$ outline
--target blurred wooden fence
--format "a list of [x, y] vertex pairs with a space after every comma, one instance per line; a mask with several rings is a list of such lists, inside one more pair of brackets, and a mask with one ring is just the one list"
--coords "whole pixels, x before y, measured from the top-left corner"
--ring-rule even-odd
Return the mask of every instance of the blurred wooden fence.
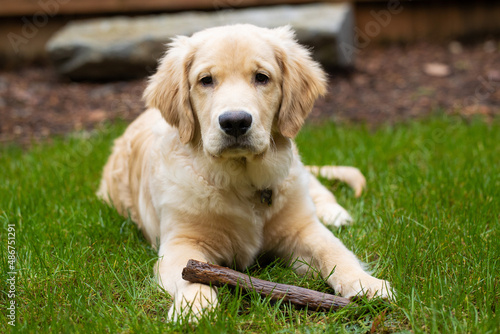
[[[0, 0], [0, 67], [43, 58], [45, 44], [52, 34], [69, 21], [75, 19], [109, 15], [131, 15], [189, 10], [209, 10], [281, 4], [293, 4], [315, 2], [311, 0], [132, 0]], [[500, 1], [492, 0], [459, 1], [443, 0], [391, 0], [387, 1], [365, 0], [354, 0], [353, 4], [356, 17], [356, 37], [368, 47], [383, 42], [409, 42], [421, 40], [438, 41], [448, 41], [455, 38], [491, 35], [500, 35]], [[18, 43], [18, 49], [13, 48], [12, 35], [24, 36], [29, 35], [29, 43]]]

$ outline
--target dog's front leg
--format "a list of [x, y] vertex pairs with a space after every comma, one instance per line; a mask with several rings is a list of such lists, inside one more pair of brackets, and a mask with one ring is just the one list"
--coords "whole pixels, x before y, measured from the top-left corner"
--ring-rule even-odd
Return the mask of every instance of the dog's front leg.
[[206, 262], [210, 262], [207, 256], [195, 245], [184, 239], [180, 240], [173, 239], [169, 239], [167, 243], [161, 244], [159, 251], [159, 259], [155, 268], [156, 274], [160, 285], [174, 298], [174, 302], [169, 311], [168, 318], [172, 321], [184, 320], [195, 321], [201, 316], [202, 312], [211, 309], [217, 305], [217, 293], [216, 289], [206, 285], [188, 282], [182, 279], [182, 271], [189, 259], [193, 259]]
[[[299, 259], [293, 262], [294, 268], [300, 273], [305, 273], [311, 268], [319, 273], [337, 293], [344, 297], [349, 298], [359, 295], [365, 295], [369, 298], [376, 296], [391, 298], [391, 290], [388, 282], [376, 278], [367, 273], [355, 255], [344, 246], [342, 242], [331, 233], [319, 220], [315, 215], [312, 206], [306, 199], [303, 206], [296, 203], [292, 205], [295, 210], [285, 209], [276, 219], [266, 232], [270, 238], [268, 242], [274, 244], [272, 248], [277, 255], [292, 260]], [[289, 213], [294, 212], [292, 217]]]
[[[374, 277], [367, 273], [355, 255], [344, 246], [341, 241], [337, 238], [324, 226], [317, 221], [309, 225], [304, 229], [296, 242], [295, 255], [299, 257], [312, 266], [324, 277], [332, 288], [343, 297], [349, 298], [359, 295], [364, 295], [370, 298], [377, 296], [384, 298], [391, 298], [391, 293], [390, 286], [388, 282]], [[298, 267], [299, 271], [304, 269], [303, 263], [301, 268]]]

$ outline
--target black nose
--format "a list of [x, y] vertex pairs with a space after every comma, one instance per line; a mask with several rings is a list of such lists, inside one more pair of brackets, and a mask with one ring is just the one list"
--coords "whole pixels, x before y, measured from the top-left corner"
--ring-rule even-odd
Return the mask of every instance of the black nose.
[[219, 116], [219, 123], [222, 130], [227, 134], [236, 138], [246, 133], [251, 126], [252, 122], [252, 115], [244, 111], [228, 111], [230, 112], [225, 112]]

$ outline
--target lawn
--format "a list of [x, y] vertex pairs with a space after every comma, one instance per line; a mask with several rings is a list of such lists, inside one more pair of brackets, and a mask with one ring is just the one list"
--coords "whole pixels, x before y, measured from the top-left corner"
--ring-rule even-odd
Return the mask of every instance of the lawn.
[[[360, 300], [357, 306], [330, 313], [311, 312], [225, 288], [220, 289], [221, 307], [201, 320], [198, 326], [167, 323], [165, 319], [171, 300], [156, 288], [152, 274], [156, 255], [130, 220], [126, 220], [95, 198], [94, 194], [113, 139], [123, 131], [125, 124], [108, 125], [91, 132], [78, 133], [26, 149], [10, 146], [0, 147], [0, 251], [2, 282], [0, 332], [110, 332], [115, 333], [208, 332], [297, 333], [374, 332], [498, 333], [500, 320], [497, 312], [500, 305], [500, 122], [467, 121], [445, 117], [436, 117], [427, 120], [369, 130], [359, 125], [308, 125], [296, 139], [304, 160], [307, 164], [337, 164], [358, 166], [366, 176], [369, 189], [357, 200], [346, 185], [323, 180], [356, 220], [355, 225], [331, 230], [372, 269], [376, 276], [391, 281], [397, 294], [396, 302]], [[260, 278], [332, 292], [321, 280], [297, 276], [279, 262], [266, 266], [253, 265], [247, 272]], [[15, 239], [16, 275], [9, 274], [8, 243]], [[16, 327], [9, 326], [6, 309], [15, 300]], [[15, 277], [15, 284], [5, 284], [10, 277]], [[9, 225], [16, 236], [8, 235]], [[15, 298], [9, 297], [15, 287]]]

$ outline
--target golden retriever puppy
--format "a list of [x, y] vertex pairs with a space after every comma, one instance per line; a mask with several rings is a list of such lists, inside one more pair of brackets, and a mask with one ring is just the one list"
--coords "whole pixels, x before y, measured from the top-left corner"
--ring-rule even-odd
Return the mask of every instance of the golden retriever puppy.
[[235, 25], [208, 29], [187, 37], [176, 38], [163, 58], [156, 73], [150, 79], [144, 95], [148, 109], [129, 126], [124, 135], [116, 140], [113, 151], [105, 167], [98, 195], [115, 206], [122, 215], [130, 215], [150, 242], [158, 248], [159, 256], [156, 272], [159, 283], [175, 300], [168, 316], [174, 321], [181, 315], [195, 316], [217, 304], [216, 289], [209, 286], [187, 282], [181, 278], [181, 272], [189, 259], [236, 267], [241, 270], [250, 265], [259, 254], [265, 252], [288, 259], [297, 258], [301, 261], [292, 261], [296, 270], [303, 274], [311, 265], [323, 276], [336, 292], [345, 297], [359, 295], [389, 297], [391, 293], [388, 282], [373, 277], [365, 271], [358, 260], [320, 221], [337, 226], [348, 222], [352, 219], [336, 202], [334, 197], [311, 173], [347, 181], [359, 195], [365, 180], [357, 169], [350, 167], [309, 167], [309, 172], [302, 164], [293, 141], [318, 96], [326, 92], [325, 74], [306, 49], [297, 43], [293, 32], [287, 27], [268, 29], [247, 25]]

